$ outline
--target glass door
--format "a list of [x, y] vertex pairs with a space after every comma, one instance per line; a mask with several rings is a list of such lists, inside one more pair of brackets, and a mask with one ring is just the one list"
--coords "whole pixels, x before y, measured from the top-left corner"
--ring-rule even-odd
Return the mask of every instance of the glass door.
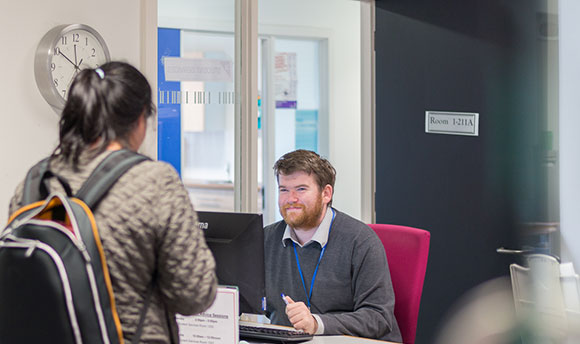
[[173, 163], [181, 174], [182, 179], [190, 193], [190, 197], [197, 210], [234, 211], [234, 109], [235, 100], [234, 83], [234, 38], [232, 34], [198, 32], [189, 30], [160, 29], [160, 36], [173, 34], [178, 38], [178, 56], [162, 56], [161, 63], [164, 70], [165, 83], [160, 83], [159, 92], [159, 158]]
[[[234, 211], [235, 159], [235, 108], [236, 100], [235, 83], [236, 49], [234, 33], [235, 13], [235, 0], [203, 1], [189, 1], [159, 0], [158, 56], [158, 158], [172, 164], [180, 174], [196, 209], [210, 211]], [[184, 17], [182, 13], [188, 13], [189, 18]]]

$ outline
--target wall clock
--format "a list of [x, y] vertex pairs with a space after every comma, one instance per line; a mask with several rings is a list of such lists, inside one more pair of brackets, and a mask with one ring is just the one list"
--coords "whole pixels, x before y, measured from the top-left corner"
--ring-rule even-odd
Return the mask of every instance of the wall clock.
[[82, 24], [67, 24], [55, 27], [47, 32], [39, 43], [36, 51], [34, 69], [37, 86], [45, 99], [59, 114], [64, 107], [72, 81], [79, 71], [86, 68], [95, 68], [109, 61], [110, 57], [106, 43], [100, 34], [89, 26]]

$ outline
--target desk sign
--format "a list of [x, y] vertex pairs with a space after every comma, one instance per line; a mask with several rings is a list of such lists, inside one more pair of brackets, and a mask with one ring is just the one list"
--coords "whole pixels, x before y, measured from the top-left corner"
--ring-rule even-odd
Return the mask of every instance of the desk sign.
[[479, 120], [479, 113], [457, 112], [426, 111], [425, 120], [425, 133], [427, 133], [457, 135], [478, 136]]
[[177, 315], [177, 320], [179, 331], [180, 343], [195, 344], [239, 344], [239, 331], [238, 327], [239, 323], [238, 315], [239, 303], [239, 292], [237, 288], [220, 286], [217, 292], [216, 298], [211, 307], [201, 314], [190, 316]]

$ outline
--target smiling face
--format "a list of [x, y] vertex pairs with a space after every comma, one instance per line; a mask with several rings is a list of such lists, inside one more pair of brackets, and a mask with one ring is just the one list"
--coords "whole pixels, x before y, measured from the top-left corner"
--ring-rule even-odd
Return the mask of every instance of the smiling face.
[[315, 228], [321, 223], [324, 216], [324, 210], [332, 197], [332, 187], [328, 184], [320, 191], [313, 175], [299, 171], [288, 175], [279, 174], [278, 178], [279, 190], [279, 200], [278, 200], [280, 212], [286, 223], [296, 230], [307, 230]]

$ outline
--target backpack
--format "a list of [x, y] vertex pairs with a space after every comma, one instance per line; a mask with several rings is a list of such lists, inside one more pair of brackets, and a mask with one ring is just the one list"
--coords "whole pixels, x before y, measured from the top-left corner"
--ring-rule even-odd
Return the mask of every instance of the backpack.
[[[66, 180], [52, 173], [48, 168], [49, 158], [42, 160], [29, 171], [24, 183], [22, 202], [23, 206], [10, 217], [7, 227], [0, 233], [0, 344], [28, 343], [91, 344], [123, 344], [121, 324], [116, 310], [112, 287], [99, 234], [92, 211], [118, 178], [130, 168], [149, 158], [127, 150], [120, 150], [110, 154], [98, 165], [74, 197]], [[49, 193], [48, 182], [49, 177], [56, 177], [64, 187], [66, 193]], [[134, 342], [140, 335], [152, 288], [150, 284]]]

